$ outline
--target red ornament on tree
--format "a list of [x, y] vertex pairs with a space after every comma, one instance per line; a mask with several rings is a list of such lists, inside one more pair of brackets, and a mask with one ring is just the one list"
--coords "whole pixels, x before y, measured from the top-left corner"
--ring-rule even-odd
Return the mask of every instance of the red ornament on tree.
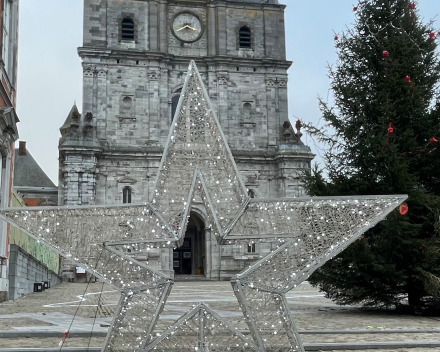
[[432, 33], [429, 33], [429, 39], [433, 39], [435, 37], [435, 33], [434, 32], [430, 32]]
[[409, 210], [408, 206], [406, 202], [402, 203], [399, 207], [399, 214], [403, 216], [407, 215], [407, 214]]
[[411, 77], [408, 75], [406, 75], [404, 79], [405, 79], [406, 82], [411, 82]]
[[416, 6], [415, 2], [411, 2], [409, 5], [409, 8], [412, 10], [414, 10]]
[[382, 57], [385, 58], [389, 56], [389, 52], [385, 50], [382, 52]]
[[438, 143], [438, 141], [435, 137], [431, 137], [429, 141], [431, 143]]
[[335, 42], [336, 41], [339, 39], [337, 35], [335, 35], [334, 38]]
[[357, 11], [358, 7], [356, 6], [354, 6], [353, 9], [353, 11]]
[[392, 124], [390, 121], [388, 129], [388, 133], [393, 133], [394, 131], [393, 126], [392, 128]]
[[426, 248], [427, 248], [426, 245], [422, 244], [423, 245], [420, 245], [419, 249], [423, 252], [425, 252]]

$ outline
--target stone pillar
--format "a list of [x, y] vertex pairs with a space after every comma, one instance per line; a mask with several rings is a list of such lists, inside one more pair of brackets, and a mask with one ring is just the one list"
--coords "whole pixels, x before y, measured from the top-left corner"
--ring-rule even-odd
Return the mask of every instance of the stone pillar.
[[160, 51], [164, 53], [168, 52], [168, 35], [167, 18], [168, 8], [167, 1], [165, 0], [161, 0], [159, 6], [159, 16], [160, 20], [159, 23], [160, 28], [159, 29], [159, 35]]
[[217, 40], [218, 44], [217, 47], [217, 51], [218, 55], [227, 55], [227, 21], [226, 6], [218, 2], [217, 7], [217, 22], [216, 20], [217, 28], [217, 36], [218, 34]]
[[148, 114], [149, 124], [149, 136], [154, 136], [159, 139], [160, 135], [161, 137], [162, 124], [160, 120], [160, 113], [159, 86], [160, 70], [157, 66], [156, 68], [150, 68], [147, 74], [149, 82], [147, 86], [148, 86], [148, 102], [149, 110]]
[[221, 246], [217, 242], [216, 238], [212, 233], [211, 229], [205, 229], [206, 253], [206, 263], [205, 274], [206, 278], [214, 280], [218, 280], [220, 276], [220, 260]]
[[209, 96], [214, 109], [216, 109], [215, 113], [216, 113], [218, 117], [218, 93], [219, 85], [218, 87], [216, 68], [214, 63], [210, 62], [208, 63], [207, 72], [207, 77], [208, 85], [207, 87]]
[[154, 0], [150, 0], [149, 3], [149, 16], [148, 20], [149, 28], [149, 36], [150, 40], [149, 45], [149, 50], [154, 51], [158, 51], [159, 49], [159, 29], [158, 20], [159, 10], [159, 6], [158, 2]]
[[217, 72], [218, 98], [218, 109], [217, 113], [218, 119], [222, 128], [227, 142], [234, 140], [230, 134], [229, 122], [228, 105], [228, 86], [229, 76], [228, 72]]
[[165, 145], [168, 138], [169, 132], [171, 125], [170, 111], [170, 107], [168, 103], [169, 99], [169, 90], [168, 81], [169, 73], [168, 69], [162, 68], [159, 72], [160, 75], [158, 79], [158, 91], [160, 108], [159, 115], [159, 120], [161, 124], [160, 129], [161, 129], [160, 144]]
[[212, 4], [208, 4], [207, 7], [208, 14], [207, 19], [208, 42], [208, 56], [215, 56], [217, 53], [217, 27], [216, 6]]
[[275, 151], [277, 146], [278, 125], [278, 121], [276, 109], [276, 79], [267, 76], [266, 80], [266, 106], [268, 138], [267, 142], [269, 151]]
[[[95, 117], [94, 125], [95, 125], [98, 132], [98, 139], [106, 139], [107, 113], [107, 75], [108, 71], [107, 67], [97, 67], [95, 71], [95, 77], [96, 84], [94, 93], [96, 96], [96, 106], [94, 106], [93, 116]], [[88, 114], [86, 113], [91, 112], [83, 109], [83, 115]]]
[[278, 79], [278, 106], [279, 122], [278, 120], [279, 125], [278, 128], [283, 125], [284, 121], [289, 121], [288, 108], [288, 100], [287, 81], [287, 77], [283, 78]]
[[174, 278], [173, 259], [173, 248], [164, 248], [160, 249], [160, 263], [161, 267], [160, 270], [166, 275], [172, 278]]

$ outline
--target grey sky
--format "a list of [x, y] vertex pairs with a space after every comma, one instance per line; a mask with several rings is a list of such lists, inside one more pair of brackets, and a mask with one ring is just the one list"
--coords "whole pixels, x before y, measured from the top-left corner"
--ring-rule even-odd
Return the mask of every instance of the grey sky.
[[[28, 149], [51, 179], [58, 185], [58, 148], [59, 128], [63, 123], [75, 100], [81, 112], [82, 107], [82, 73], [81, 62], [77, 54], [77, 49], [82, 43], [82, 22], [83, 4], [82, 0], [20, 0], [20, 24], [18, 98], [19, 132], [21, 140], [27, 141]], [[317, 101], [317, 95], [327, 98], [330, 81], [327, 77], [327, 62], [332, 63], [336, 60], [333, 31], [339, 32], [354, 23], [353, 0], [280, 0], [288, 5], [286, 15], [287, 59], [294, 62], [289, 72], [289, 116], [292, 122], [299, 118], [305, 121], [317, 122], [320, 117]], [[419, 0], [417, 6], [422, 16], [427, 20], [434, 17], [440, 13], [440, 0]], [[315, 153], [319, 153], [311, 139], [304, 135], [304, 141], [311, 146]], [[440, 30], [440, 18], [436, 17], [436, 28]]]

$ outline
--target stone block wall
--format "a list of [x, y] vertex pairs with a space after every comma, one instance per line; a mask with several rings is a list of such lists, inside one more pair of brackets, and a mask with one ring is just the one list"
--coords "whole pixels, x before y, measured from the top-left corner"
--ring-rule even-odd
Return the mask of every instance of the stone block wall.
[[34, 287], [34, 283], [39, 282], [50, 281], [51, 288], [61, 282], [61, 278], [57, 274], [50, 270], [45, 265], [38, 261], [36, 259], [16, 245], [10, 245], [9, 270], [9, 299], [14, 300], [27, 294], [33, 292]]
[[[256, 197], [289, 197], [302, 195], [303, 189], [299, 181], [300, 172], [309, 167], [314, 155], [298, 138], [285, 138], [285, 123], [288, 119], [287, 71], [291, 64], [286, 58], [284, 16], [285, 6], [272, 1], [248, 0], [243, 1], [127, 0], [85, 0], [83, 47], [79, 48], [79, 54], [83, 62], [83, 107], [79, 130], [83, 129], [88, 115], [94, 129], [94, 149], [89, 147], [86, 141], [66, 141], [60, 144], [60, 204], [109, 204], [122, 203], [122, 191], [126, 186], [132, 190], [132, 203], [141, 203], [151, 199], [159, 165], [172, 123], [173, 103], [183, 85], [190, 60], [195, 60], [223, 131], [246, 185]], [[247, 245], [220, 248], [213, 237], [205, 235], [208, 269], [207, 276], [224, 279], [241, 270], [258, 256], [270, 251], [270, 245], [257, 244], [255, 253], [247, 253]], [[180, 41], [171, 30], [173, 20], [178, 14], [192, 12], [202, 22], [203, 32], [197, 40], [191, 43]], [[140, 257], [154, 267], [167, 272], [172, 270], [172, 252], [165, 250], [160, 253], [141, 253]], [[134, 40], [127, 41], [121, 40], [120, 23], [125, 16], [131, 18], [135, 25]], [[251, 48], [239, 48], [239, 29], [247, 25], [251, 31]]]

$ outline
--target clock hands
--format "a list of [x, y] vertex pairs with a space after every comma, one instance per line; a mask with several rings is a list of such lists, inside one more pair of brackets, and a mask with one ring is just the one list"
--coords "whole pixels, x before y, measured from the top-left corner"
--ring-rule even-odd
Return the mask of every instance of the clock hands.
[[176, 30], [179, 31], [180, 31], [184, 29], [188, 28], [194, 31], [197, 29], [195, 28], [194, 28], [188, 25], [186, 25], [182, 27]]

